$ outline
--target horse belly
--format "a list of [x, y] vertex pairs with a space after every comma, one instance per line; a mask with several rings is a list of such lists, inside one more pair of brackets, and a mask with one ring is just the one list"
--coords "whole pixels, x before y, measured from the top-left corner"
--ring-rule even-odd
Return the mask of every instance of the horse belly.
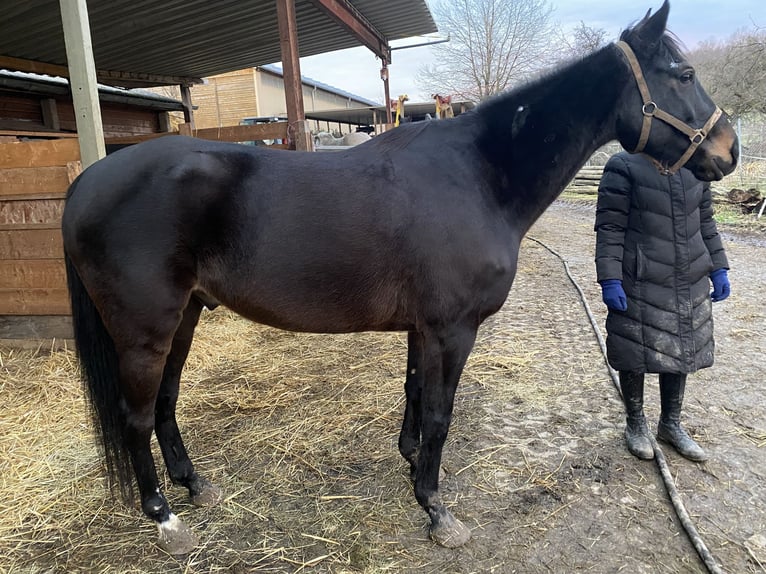
[[208, 294], [242, 316], [256, 322], [282, 329], [300, 332], [327, 333], [345, 333], [365, 331], [379, 331], [408, 330], [411, 325], [406, 312], [406, 295], [396, 281], [391, 280], [365, 285], [352, 281], [330, 281], [326, 278], [308, 281], [300, 277], [281, 280], [267, 270], [253, 281], [241, 281], [230, 277], [228, 281], [220, 282], [215, 280], [199, 286]]

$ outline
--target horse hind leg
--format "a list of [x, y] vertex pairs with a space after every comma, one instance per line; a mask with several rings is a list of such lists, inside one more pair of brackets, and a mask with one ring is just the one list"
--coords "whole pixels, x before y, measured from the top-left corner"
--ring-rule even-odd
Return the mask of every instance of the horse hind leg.
[[219, 503], [222, 497], [221, 489], [197, 474], [189, 457], [181, 436], [176, 419], [176, 406], [179, 393], [181, 373], [191, 347], [193, 336], [203, 305], [199, 299], [193, 296], [190, 300], [174, 337], [171, 349], [166, 361], [159, 393], [155, 407], [155, 431], [168, 472], [173, 483], [181, 485], [188, 489], [192, 503], [198, 506], [213, 506]]
[[145, 515], [157, 523], [159, 531], [159, 546], [173, 555], [189, 553], [197, 544], [198, 540], [188, 527], [174, 515], [160, 487], [150, 443], [155, 421], [155, 404], [160, 385], [165, 362], [164, 354], [148, 349], [145, 344], [120, 351], [120, 375], [124, 398], [125, 428], [124, 433], [126, 450], [129, 452], [141, 499], [141, 506]]
[[130, 289], [128, 284], [122, 291], [112, 290], [107, 303], [105, 316], [111, 317], [108, 328], [119, 356], [119, 380], [121, 396], [121, 409], [124, 422], [123, 440], [133, 468], [141, 499], [141, 506], [145, 515], [156, 522], [159, 530], [159, 546], [170, 554], [177, 555], [190, 553], [199, 542], [193, 532], [174, 514], [161, 490], [151, 447], [151, 436], [155, 429], [155, 410], [167, 361], [175, 335], [183, 320], [183, 311], [188, 304], [189, 293], [175, 287], [158, 285], [150, 298], [140, 296], [141, 289]]

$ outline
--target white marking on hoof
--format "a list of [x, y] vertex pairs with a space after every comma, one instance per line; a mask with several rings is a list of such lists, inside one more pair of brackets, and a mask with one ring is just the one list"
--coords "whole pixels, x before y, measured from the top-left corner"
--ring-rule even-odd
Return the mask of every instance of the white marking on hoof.
[[158, 543], [161, 548], [171, 555], [180, 555], [190, 553], [198, 543], [196, 535], [178, 517], [171, 513], [169, 519], [163, 522], [158, 523], [159, 537]]

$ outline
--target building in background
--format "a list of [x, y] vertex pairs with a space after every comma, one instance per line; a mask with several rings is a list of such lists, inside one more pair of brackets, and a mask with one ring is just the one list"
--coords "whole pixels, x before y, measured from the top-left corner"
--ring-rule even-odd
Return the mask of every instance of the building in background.
[[[279, 66], [267, 65], [227, 73], [207, 78], [204, 85], [196, 85], [191, 88], [195, 124], [196, 128], [206, 128], [239, 125], [247, 119], [262, 118], [266, 121], [270, 118], [286, 118], [283, 72]], [[306, 77], [302, 77], [304, 106], [306, 113], [324, 110], [334, 110], [377, 106], [381, 103], [372, 101]], [[325, 122], [314, 122], [316, 131], [338, 129], [338, 124], [329, 125]], [[345, 126], [342, 132], [353, 131], [353, 127]]]

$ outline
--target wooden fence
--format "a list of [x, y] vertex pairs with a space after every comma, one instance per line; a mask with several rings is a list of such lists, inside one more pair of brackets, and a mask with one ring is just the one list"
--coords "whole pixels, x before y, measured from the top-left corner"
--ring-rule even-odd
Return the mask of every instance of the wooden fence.
[[[71, 312], [66, 281], [61, 232], [61, 220], [67, 188], [81, 171], [79, 144], [75, 137], [21, 142], [14, 137], [8, 137], [9, 142], [0, 136], [0, 344], [22, 347], [35, 347], [41, 344], [59, 346], [72, 343]], [[288, 122], [193, 130], [183, 123], [180, 132], [189, 135], [210, 140], [250, 143], [274, 140], [270, 147], [286, 149], [288, 134]], [[106, 142], [111, 145], [129, 145], [158, 137], [173, 137], [176, 132], [109, 138]]]
[[70, 339], [72, 335], [69, 303], [66, 282], [60, 225], [67, 188], [81, 170], [79, 146], [77, 139], [57, 139], [46, 141], [37, 141], [0, 144], [0, 340], [13, 340], [15, 346], [26, 346], [22, 343], [39, 344], [40, 339]]

